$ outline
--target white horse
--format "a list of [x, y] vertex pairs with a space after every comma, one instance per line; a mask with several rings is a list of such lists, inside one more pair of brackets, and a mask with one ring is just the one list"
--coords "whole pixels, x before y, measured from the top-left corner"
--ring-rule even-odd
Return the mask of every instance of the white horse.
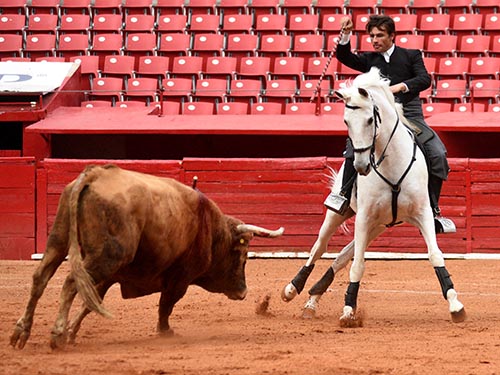
[[[355, 326], [358, 288], [364, 272], [364, 254], [371, 241], [381, 234], [387, 227], [406, 222], [418, 227], [425, 241], [430, 262], [434, 268], [440, 284], [444, 298], [448, 301], [452, 320], [459, 323], [466, 318], [463, 304], [459, 301], [451, 279], [445, 267], [443, 255], [437, 244], [434, 221], [428, 194], [428, 173], [425, 158], [417, 144], [413, 133], [405, 124], [401, 106], [395, 103], [394, 97], [389, 88], [389, 81], [381, 76], [378, 68], [372, 68], [369, 72], [358, 76], [346, 87], [335, 92], [345, 103], [344, 121], [354, 148], [354, 166], [358, 174], [349, 208], [343, 216], [328, 209], [316, 241], [311, 250], [308, 260], [295, 277], [282, 291], [282, 300], [289, 301], [301, 292], [316, 262], [327, 249], [328, 241], [343, 222], [356, 214], [354, 240], [345, 247], [324, 275], [309, 291], [310, 297], [304, 309], [304, 317], [309, 318], [314, 316], [319, 299], [333, 281], [334, 275], [348, 264], [350, 259], [354, 256], [350, 271], [350, 283], [346, 292], [344, 310], [340, 319], [343, 326]], [[339, 193], [341, 186], [341, 178], [336, 178], [331, 192]], [[340, 177], [343, 171], [343, 165], [339, 172]]]

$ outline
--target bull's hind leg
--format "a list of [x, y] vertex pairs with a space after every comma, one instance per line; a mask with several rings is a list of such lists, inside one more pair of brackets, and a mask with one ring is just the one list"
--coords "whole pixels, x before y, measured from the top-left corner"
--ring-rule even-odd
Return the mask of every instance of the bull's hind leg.
[[427, 225], [422, 225], [420, 229], [427, 245], [429, 260], [433, 267], [440, 284], [443, 296], [447, 300], [449, 305], [449, 309], [453, 322], [463, 322], [466, 318], [464, 306], [458, 299], [458, 295], [455, 289], [449, 273], [446, 268], [443, 255], [437, 244], [436, 236], [433, 225], [429, 224], [430, 220], [429, 219]]
[[65, 346], [67, 339], [67, 325], [69, 312], [73, 301], [75, 297], [77, 292], [75, 282], [73, 277], [71, 273], [67, 277], [64, 283], [60, 296], [60, 306], [58, 316], [55, 323], [51, 333], [50, 344], [51, 348], [54, 349], [61, 348]]
[[319, 301], [321, 297], [326, 291], [333, 281], [336, 273], [347, 266], [354, 253], [354, 241], [352, 241], [344, 247], [338, 256], [322, 277], [309, 291], [310, 298], [305, 305], [303, 312], [303, 318], [308, 319], [314, 318], [317, 310]]
[[[83, 319], [92, 311], [87, 308], [85, 304], [83, 304], [80, 310], [76, 316], [72, 320], [68, 327], [68, 343], [74, 344], [76, 339], [77, 334], [81, 326]], [[106, 284], [102, 284], [97, 287], [99, 295], [103, 300], [106, 293], [113, 283], [108, 283]]]
[[344, 216], [342, 216], [330, 210], [327, 210], [325, 218], [320, 229], [318, 237], [313, 246], [306, 264], [302, 267], [292, 281], [284, 287], [281, 294], [282, 298], [285, 302], [291, 301], [296, 295], [301, 293], [309, 276], [313, 269], [316, 261], [327, 251], [328, 242], [340, 225], [349, 218], [355, 214], [350, 208]]

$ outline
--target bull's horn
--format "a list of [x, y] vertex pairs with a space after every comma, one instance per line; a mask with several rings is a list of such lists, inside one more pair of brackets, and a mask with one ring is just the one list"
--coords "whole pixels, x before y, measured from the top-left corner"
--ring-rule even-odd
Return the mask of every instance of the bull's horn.
[[237, 230], [240, 232], [244, 232], [248, 231], [253, 233], [257, 236], [264, 237], [268, 237], [272, 238], [281, 236], [284, 232], [284, 228], [282, 227], [276, 230], [271, 230], [257, 226], [253, 225], [245, 224], [241, 224], [237, 226]]

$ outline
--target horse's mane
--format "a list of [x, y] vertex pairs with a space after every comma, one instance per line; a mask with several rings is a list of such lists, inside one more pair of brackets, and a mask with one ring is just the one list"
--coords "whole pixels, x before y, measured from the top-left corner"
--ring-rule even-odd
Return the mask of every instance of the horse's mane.
[[391, 91], [389, 85], [390, 85], [390, 81], [387, 77], [383, 76], [378, 68], [372, 67], [369, 72], [359, 75], [353, 80], [348, 83], [350, 87], [357, 88], [380, 88], [385, 96], [389, 104], [397, 111], [398, 115], [403, 122], [403, 123], [408, 124], [408, 120], [404, 117], [403, 108], [400, 103], [396, 103], [394, 95]]

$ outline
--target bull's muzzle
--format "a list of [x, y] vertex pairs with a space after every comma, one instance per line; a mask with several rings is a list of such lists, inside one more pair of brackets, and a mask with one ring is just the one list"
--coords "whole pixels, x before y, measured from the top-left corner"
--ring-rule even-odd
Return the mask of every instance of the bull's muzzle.
[[249, 289], [245, 288], [242, 290], [238, 291], [234, 291], [226, 293], [226, 295], [229, 299], [234, 300], [242, 300], [246, 297], [248, 290]]

